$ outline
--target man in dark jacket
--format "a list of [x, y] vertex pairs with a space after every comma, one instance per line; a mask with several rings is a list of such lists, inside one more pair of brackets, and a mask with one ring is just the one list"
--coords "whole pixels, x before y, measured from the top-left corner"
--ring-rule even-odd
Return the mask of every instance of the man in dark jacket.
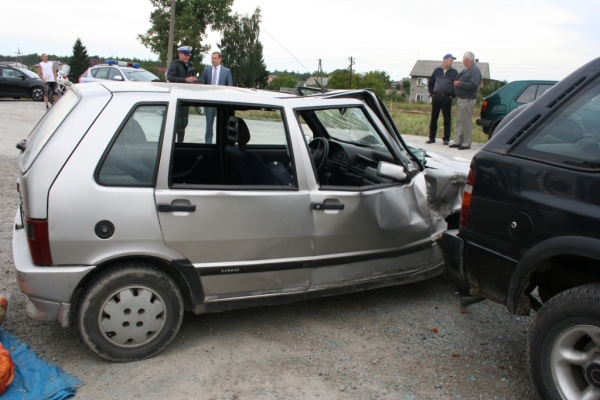
[[457, 70], [452, 67], [453, 62], [456, 58], [451, 54], [446, 54], [443, 58], [443, 65], [435, 69], [429, 80], [428, 85], [429, 94], [432, 98], [432, 104], [429, 139], [426, 143], [435, 143], [436, 138], [440, 109], [442, 113], [444, 122], [444, 128], [443, 145], [449, 145], [451, 126], [451, 114], [452, 100], [455, 96], [453, 82], [458, 74]]
[[[167, 79], [169, 82], [188, 83], [193, 83], [198, 82], [193, 64], [189, 61], [191, 55], [192, 47], [188, 46], [182, 46], [178, 48], [178, 60], [171, 61], [167, 74]], [[188, 124], [189, 110], [189, 106], [181, 106], [177, 115], [176, 142], [183, 142], [185, 134], [185, 129]]]

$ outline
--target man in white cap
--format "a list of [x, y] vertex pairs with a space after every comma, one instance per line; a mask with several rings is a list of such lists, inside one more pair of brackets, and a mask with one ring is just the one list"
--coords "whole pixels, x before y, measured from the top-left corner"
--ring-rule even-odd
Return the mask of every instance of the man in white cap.
[[[178, 48], [178, 60], [171, 61], [167, 74], [167, 79], [169, 82], [188, 83], [198, 82], [193, 64], [189, 61], [191, 56], [192, 48], [191, 46], [182, 46]], [[185, 130], [188, 124], [189, 108], [190, 107], [184, 106], [181, 107], [178, 113], [176, 134], [177, 142], [184, 142]]]

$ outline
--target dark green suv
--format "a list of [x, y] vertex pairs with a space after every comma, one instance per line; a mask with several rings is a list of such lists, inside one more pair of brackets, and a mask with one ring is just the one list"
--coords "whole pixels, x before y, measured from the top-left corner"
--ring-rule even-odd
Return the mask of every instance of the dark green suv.
[[525, 81], [514, 81], [502, 87], [483, 99], [481, 106], [481, 118], [476, 120], [476, 124], [482, 127], [484, 132], [491, 138], [497, 126], [504, 117], [514, 109], [524, 104], [532, 102], [540, 96], [557, 82], [551, 81], [523, 80]]

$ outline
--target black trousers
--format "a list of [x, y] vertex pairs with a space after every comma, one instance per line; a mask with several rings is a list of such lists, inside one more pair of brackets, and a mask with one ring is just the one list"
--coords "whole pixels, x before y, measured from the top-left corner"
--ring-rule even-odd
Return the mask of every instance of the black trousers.
[[451, 116], [452, 98], [448, 97], [449, 96], [434, 95], [432, 99], [432, 106], [430, 126], [430, 131], [429, 136], [430, 140], [435, 141], [437, 131], [439, 115], [441, 110], [443, 117], [444, 123], [443, 121], [444, 130], [443, 141], [450, 141], [451, 127]]

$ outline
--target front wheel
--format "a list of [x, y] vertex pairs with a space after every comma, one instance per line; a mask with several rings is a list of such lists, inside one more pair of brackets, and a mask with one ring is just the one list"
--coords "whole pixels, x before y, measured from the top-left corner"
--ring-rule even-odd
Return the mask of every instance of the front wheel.
[[533, 321], [533, 327], [530, 331], [528, 340], [531, 374], [539, 394], [543, 399], [600, 399], [600, 284], [590, 284], [562, 292], [549, 300], [540, 310]]
[[126, 362], [149, 358], [159, 353], [173, 340], [179, 329], [183, 318], [183, 299], [177, 286], [168, 274], [152, 266], [136, 262], [129, 262], [103, 271], [88, 284], [82, 293], [79, 304], [77, 319], [78, 327], [81, 337], [91, 350], [106, 360], [117, 362]]

